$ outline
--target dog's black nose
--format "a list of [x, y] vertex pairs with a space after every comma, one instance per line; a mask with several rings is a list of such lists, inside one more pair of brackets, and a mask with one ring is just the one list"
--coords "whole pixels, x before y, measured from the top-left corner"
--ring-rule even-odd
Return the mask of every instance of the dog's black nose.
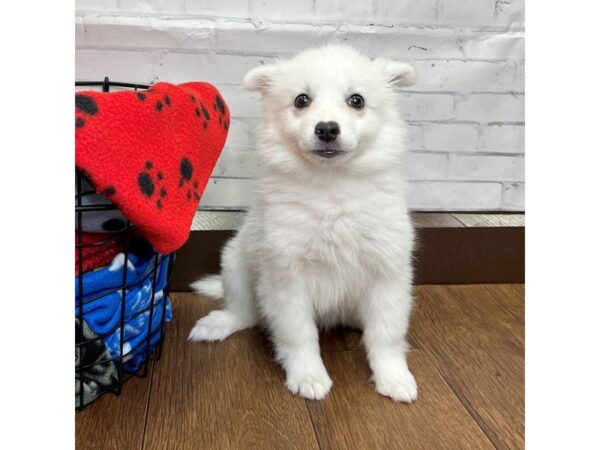
[[330, 142], [336, 139], [340, 133], [340, 129], [338, 123], [333, 121], [327, 122], [320, 122], [316, 125], [315, 129], [315, 133], [319, 139], [326, 142]]

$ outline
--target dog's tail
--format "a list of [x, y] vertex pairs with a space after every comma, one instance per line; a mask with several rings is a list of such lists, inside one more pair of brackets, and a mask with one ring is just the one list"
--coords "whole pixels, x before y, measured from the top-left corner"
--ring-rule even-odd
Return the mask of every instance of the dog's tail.
[[222, 299], [224, 296], [224, 290], [221, 275], [209, 275], [191, 284], [190, 287], [192, 291], [202, 295], [209, 298], [216, 300]]

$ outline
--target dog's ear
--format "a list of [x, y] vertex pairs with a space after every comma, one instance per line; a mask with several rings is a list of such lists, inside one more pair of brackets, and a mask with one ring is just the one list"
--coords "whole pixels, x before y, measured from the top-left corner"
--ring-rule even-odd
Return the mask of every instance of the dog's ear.
[[268, 65], [262, 65], [250, 70], [244, 77], [242, 83], [245, 90], [252, 91], [260, 91], [264, 93], [269, 87], [271, 83], [273, 74], [274, 72], [274, 68], [272, 64]]
[[397, 88], [410, 86], [414, 84], [416, 80], [416, 70], [411, 64], [396, 61], [389, 59], [377, 58], [376, 62], [381, 65], [381, 69], [387, 81], [393, 86]]

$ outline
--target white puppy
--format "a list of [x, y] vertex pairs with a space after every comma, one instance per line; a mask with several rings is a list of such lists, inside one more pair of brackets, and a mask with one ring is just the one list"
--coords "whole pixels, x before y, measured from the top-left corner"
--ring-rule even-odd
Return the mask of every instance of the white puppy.
[[340, 324], [363, 329], [363, 339], [377, 392], [398, 401], [411, 402], [417, 398], [417, 384], [407, 365], [407, 344], [405, 340], [411, 310], [413, 230], [406, 203], [406, 184], [402, 175], [402, 158], [406, 145], [406, 129], [399, 113], [399, 88], [413, 84], [416, 72], [411, 65], [387, 59], [370, 59], [347, 46], [330, 45], [304, 51], [291, 59], [257, 67], [246, 75], [242, 83], [245, 89], [262, 93], [262, 122], [258, 130], [258, 153], [262, 169], [256, 201], [239, 232], [224, 248], [222, 256], [222, 275], [205, 278], [194, 285], [196, 291], [210, 297], [224, 299], [224, 309], [212, 312], [198, 321], [190, 333], [190, 340], [207, 341], [222, 340], [237, 331], [263, 323], [274, 345], [276, 357], [285, 371], [287, 388], [305, 398], [322, 399], [333, 385], [320, 356], [318, 328]]

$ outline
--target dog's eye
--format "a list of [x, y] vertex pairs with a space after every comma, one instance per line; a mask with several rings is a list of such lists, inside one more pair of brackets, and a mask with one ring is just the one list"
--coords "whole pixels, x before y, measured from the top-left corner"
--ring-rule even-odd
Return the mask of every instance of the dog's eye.
[[298, 108], [304, 108], [310, 105], [310, 98], [305, 94], [301, 94], [296, 97], [295, 102], [295, 106]]
[[360, 109], [364, 107], [364, 99], [361, 95], [357, 94], [352, 94], [348, 99], [348, 105], [353, 108], [358, 109]]

